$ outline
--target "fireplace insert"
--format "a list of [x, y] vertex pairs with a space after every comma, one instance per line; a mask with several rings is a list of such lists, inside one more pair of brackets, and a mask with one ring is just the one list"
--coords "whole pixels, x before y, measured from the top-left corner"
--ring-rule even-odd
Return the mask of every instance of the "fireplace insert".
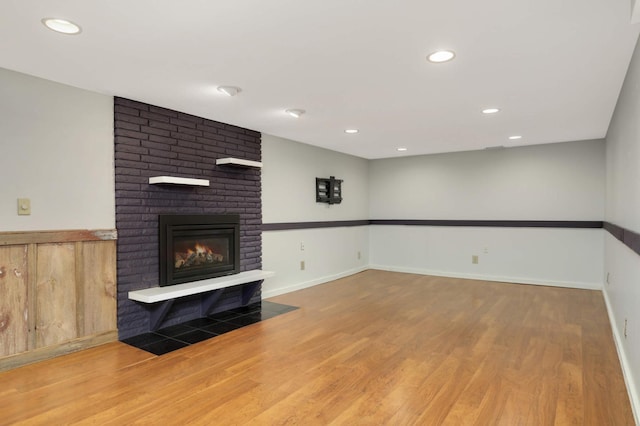
[[240, 248], [239, 215], [235, 214], [215, 215], [203, 215], [159, 215], [160, 286], [165, 286], [240, 273]]

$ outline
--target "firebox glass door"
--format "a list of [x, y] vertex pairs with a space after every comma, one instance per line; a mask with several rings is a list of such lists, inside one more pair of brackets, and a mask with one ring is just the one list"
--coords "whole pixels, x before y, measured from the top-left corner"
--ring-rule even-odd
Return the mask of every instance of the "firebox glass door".
[[226, 272], [232, 273], [234, 269], [233, 229], [210, 230], [205, 234], [200, 230], [193, 230], [187, 231], [173, 230], [173, 246], [170, 252], [172, 256], [171, 261], [173, 265], [171, 281], [175, 283], [191, 281], [222, 275]]

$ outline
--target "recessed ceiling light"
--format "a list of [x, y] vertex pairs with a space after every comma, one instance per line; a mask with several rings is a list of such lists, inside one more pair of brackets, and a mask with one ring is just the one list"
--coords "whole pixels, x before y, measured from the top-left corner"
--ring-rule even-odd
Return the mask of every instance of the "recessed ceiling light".
[[357, 129], [348, 129], [344, 130], [345, 133], [350, 134], [355, 134], [359, 132], [359, 130]]
[[484, 114], [494, 114], [500, 111], [500, 109], [498, 108], [485, 108], [487, 109], [483, 109], [482, 112]]
[[511, 140], [517, 140], [522, 138], [523, 137], [519, 135], [515, 135], [513, 136], [509, 136], [508, 139]]
[[242, 91], [239, 87], [231, 86], [220, 86], [216, 89], [220, 92], [226, 95], [231, 97], [236, 95]]
[[430, 62], [435, 63], [440, 63], [449, 61], [455, 58], [455, 54], [453, 51], [445, 50], [441, 50], [430, 54], [427, 58]]
[[408, 151], [407, 150], [407, 148], [405, 147], [400, 147], [396, 148], [397, 151], [402, 152]]
[[306, 112], [305, 110], [299, 109], [289, 109], [285, 110], [286, 113], [293, 117], [298, 118]]
[[64, 19], [54, 18], [44, 18], [40, 21], [48, 28], [59, 33], [70, 35], [80, 34], [81, 30], [80, 26], [70, 21]]

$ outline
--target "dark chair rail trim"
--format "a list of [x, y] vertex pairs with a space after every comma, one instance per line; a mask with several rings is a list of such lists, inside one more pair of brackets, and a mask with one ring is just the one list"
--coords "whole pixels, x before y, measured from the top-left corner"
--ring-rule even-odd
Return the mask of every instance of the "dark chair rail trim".
[[429, 226], [474, 227], [531, 227], [554, 228], [603, 228], [603, 221], [556, 221], [534, 220], [522, 221], [524, 220], [370, 220], [370, 224], [375, 225], [406, 225]]
[[603, 226], [609, 233], [628, 247], [636, 253], [640, 255], [640, 234], [630, 230], [621, 227], [612, 223], [605, 221]]
[[293, 230], [319, 228], [356, 226], [377, 225], [398, 225], [421, 226], [455, 226], [478, 227], [529, 227], [552, 228], [603, 228], [603, 221], [530, 221], [508, 220], [402, 220], [380, 219], [368, 220], [329, 221], [307, 222], [267, 223], [262, 225], [262, 231]]
[[370, 224], [370, 220], [347, 220], [345, 221], [330, 221], [306, 222], [271, 223], [262, 224], [262, 231], [292, 230], [307, 229], [319, 228], [340, 227], [365, 226]]
[[368, 220], [325, 221], [305, 222], [270, 223], [262, 224], [262, 231], [297, 230], [305, 229], [381, 225], [430, 226], [473, 227], [515, 227], [538, 228], [603, 228], [636, 253], [640, 255], [640, 234], [606, 221], [552, 221], [538, 220], [532, 221], [510, 220], [419, 220], [373, 219]]

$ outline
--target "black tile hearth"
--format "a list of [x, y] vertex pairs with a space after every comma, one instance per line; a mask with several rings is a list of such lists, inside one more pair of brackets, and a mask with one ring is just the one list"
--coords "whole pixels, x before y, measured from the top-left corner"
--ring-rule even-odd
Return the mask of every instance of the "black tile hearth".
[[182, 324], [179, 324], [157, 330], [155, 333], [171, 338], [173, 338], [177, 336], [188, 332], [193, 330], [194, 328]]
[[171, 339], [165, 339], [155, 343], [145, 346], [139, 348], [157, 355], [162, 355], [187, 346], [189, 345], [186, 343]]
[[215, 320], [207, 317], [204, 318], [199, 318], [183, 323], [182, 325], [195, 328], [202, 328], [209, 325], [219, 322]]
[[200, 329], [219, 335], [232, 331], [239, 328], [242, 328], [243, 326], [226, 322], [215, 322], [217, 323], [206, 326], [204, 326]]
[[297, 307], [286, 305], [274, 303], [270, 303], [269, 305], [263, 306], [262, 312], [268, 311], [273, 313], [280, 314], [286, 313], [293, 310], [298, 309]]
[[214, 314], [208, 317], [191, 320], [184, 323], [171, 326], [150, 333], [146, 333], [122, 340], [123, 342], [156, 355], [162, 355], [173, 351], [217, 336], [297, 309], [298, 307], [280, 304], [267, 301], [257, 303], [223, 312]]
[[175, 339], [185, 343], [192, 344], [200, 342], [216, 336], [216, 334], [212, 333], [200, 329], [196, 329], [187, 333], [179, 335]]
[[123, 342], [136, 347], [140, 348], [145, 346], [162, 341], [167, 339], [167, 337], [153, 333], [146, 333], [123, 340]]
[[226, 320], [240, 316], [241, 314], [234, 311], [224, 311], [226, 312], [222, 312], [211, 315], [208, 318], [221, 321], [226, 321]]

